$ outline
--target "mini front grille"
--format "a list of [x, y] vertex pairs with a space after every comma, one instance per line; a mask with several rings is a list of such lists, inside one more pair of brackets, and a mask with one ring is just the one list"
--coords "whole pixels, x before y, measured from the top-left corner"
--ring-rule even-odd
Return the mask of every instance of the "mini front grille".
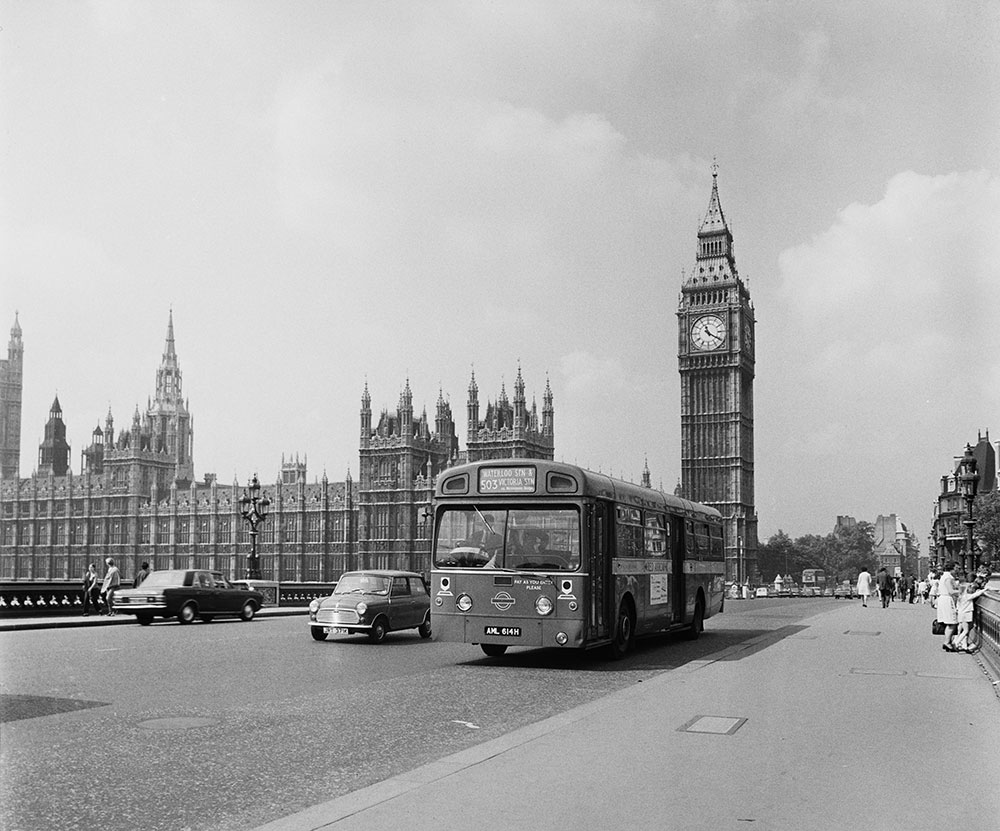
[[354, 625], [360, 622], [359, 616], [355, 610], [342, 610], [322, 609], [317, 613], [316, 622], [328, 625]]

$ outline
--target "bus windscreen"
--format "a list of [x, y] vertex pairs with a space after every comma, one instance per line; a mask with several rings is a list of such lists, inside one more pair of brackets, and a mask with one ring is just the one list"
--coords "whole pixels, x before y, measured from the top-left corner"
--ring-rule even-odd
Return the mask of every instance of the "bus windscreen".
[[439, 519], [433, 564], [439, 568], [495, 568], [519, 570], [576, 571], [580, 564], [580, 518], [578, 508], [499, 509], [494, 505], [488, 507], [464, 506], [445, 509]]

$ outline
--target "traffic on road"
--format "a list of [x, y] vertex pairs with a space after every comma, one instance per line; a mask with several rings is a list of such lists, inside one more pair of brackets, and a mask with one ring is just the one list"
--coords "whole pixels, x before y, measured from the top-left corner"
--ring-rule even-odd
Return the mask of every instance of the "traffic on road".
[[718, 650], [784, 627], [818, 611], [825, 600], [770, 599], [729, 605], [725, 614], [712, 619], [697, 642], [676, 634], [637, 642], [634, 652], [615, 663], [601, 653], [514, 648], [495, 660], [458, 644], [422, 638], [417, 628], [389, 632], [378, 646], [363, 637], [336, 637], [321, 645], [302, 634], [306, 613], [285, 617], [257, 615], [252, 627], [230, 618], [207, 625], [99, 626], [0, 633], [2, 720], [0, 812], [12, 828], [57, 830], [84, 827], [131, 831], [157, 817], [158, 828], [246, 829], [349, 792], [690, 663]]

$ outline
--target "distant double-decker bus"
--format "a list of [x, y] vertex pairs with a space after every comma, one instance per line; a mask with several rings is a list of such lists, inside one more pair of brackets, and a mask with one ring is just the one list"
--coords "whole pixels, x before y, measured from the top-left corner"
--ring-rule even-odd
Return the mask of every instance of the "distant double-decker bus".
[[824, 569], [804, 569], [802, 573], [802, 583], [803, 587], [809, 587], [821, 590], [826, 587], [826, 577]]
[[437, 639], [478, 644], [487, 655], [500, 656], [511, 646], [585, 649], [607, 645], [617, 658], [627, 654], [638, 636], [683, 629], [689, 637], [698, 637], [705, 620], [723, 609], [725, 565], [721, 514], [713, 508], [567, 464], [540, 460], [513, 459], [482, 461], [448, 469], [437, 478], [434, 507], [431, 626]]

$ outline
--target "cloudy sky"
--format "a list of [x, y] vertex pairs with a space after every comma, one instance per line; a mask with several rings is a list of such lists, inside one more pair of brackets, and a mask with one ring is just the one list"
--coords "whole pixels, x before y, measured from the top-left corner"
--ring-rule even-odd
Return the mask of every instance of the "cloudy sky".
[[682, 273], [691, 269], [717, 159], [721, 199], [757, 312], [756, 487], [761, 536], [829, 532], [840, 513], [868, 520], [895, 511], [926, 545], [939, 478], [981, 429], [1000, 439], [1000, 311], [997, 292], [1000, 240], [1000, 4], [983, 0], [908, 2], [277, 2], [101, 2], [3, 2], [0, 13], [0, 336], [19, 318], [25, 345], [21, 475], [33, 472], [49, 406], [58, 393], [78, 473], [81, 451], [110, 408], [120, 429], [152, 395], [171, 309], [185, 392], [195, 419], [195, 467], [227, 481], [277, 477], [283, 455], [308, 457], [309, 477], [358, 475], [359, 406], [366, 381], [376, 410], [395, 408], [405, 380], [432, 417], [439, 390], [450, 400], [464, 448], [466, 390], [474, 367], [482, 400], [510, 391], [519, 366], [539, 406], [547, 378], [555, 396], [557, 457], [638, 481], [647, 458], [654, 483], [672, 491], [680, 473], [676, 311]]

